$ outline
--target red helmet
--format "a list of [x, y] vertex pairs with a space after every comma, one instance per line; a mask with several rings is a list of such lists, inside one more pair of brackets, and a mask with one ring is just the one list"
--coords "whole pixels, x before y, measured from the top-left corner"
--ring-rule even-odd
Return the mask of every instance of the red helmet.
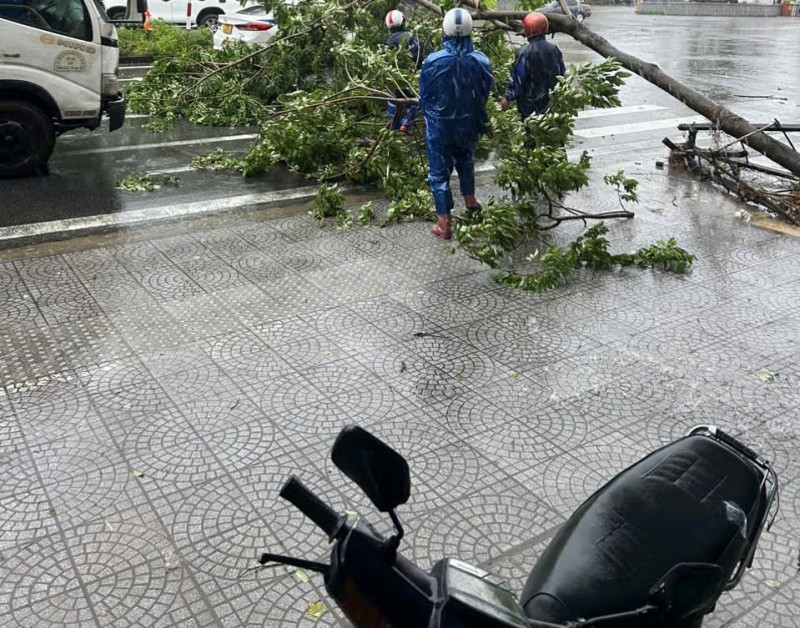
[[547, 34], [549, 27], [549, 23], [547, 17], [541, 13], [535, 12], [530, 12], [523, 18], [524, 36], [529, 37], [538, 35]]

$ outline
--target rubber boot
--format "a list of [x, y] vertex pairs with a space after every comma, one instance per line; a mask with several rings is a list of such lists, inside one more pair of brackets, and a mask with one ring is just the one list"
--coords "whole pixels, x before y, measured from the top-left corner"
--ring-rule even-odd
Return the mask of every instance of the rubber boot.
[[438, 220], [437, 224], [432, 228], [431, 233], [444, 240], [448, 240], [452, 237], [451, 224], [451, 216], [448, 214], [437, 214]]

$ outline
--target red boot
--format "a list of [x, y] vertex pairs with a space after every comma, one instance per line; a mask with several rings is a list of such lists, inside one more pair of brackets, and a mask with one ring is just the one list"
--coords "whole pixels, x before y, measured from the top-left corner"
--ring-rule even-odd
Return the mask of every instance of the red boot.
[[437, 214], [438, 220], [437, 224], [432, 228], [431, 232], [441, 239], [448, 240], [452, 237], [451, 224], [451, 216], [448, 214]]

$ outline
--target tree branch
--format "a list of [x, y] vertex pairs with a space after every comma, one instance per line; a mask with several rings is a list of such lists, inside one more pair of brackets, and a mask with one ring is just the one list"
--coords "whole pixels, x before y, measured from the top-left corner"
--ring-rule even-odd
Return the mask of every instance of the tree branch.
[[[679, 82], [662, 71], [658, 66], [621, 51], [605, 39], [571, 18], [564, 15], [546, 13], [550, 24], [551, 32], [559, 32], [567, 34], [604, 57], [615, 58], [621, 65], [657, 86], [713, 122], [718, 128], [733, 137], [746, 137], [744, 143], [800, 177], [800, 153], [760, 131], [748, 121], [693, 89]], [[508, 24], [512, 20], [522, 19], [528, 12], [522, 11], [482, 11], [474, 0], [463, 0], [463, 4], [475, 9], [475, 14], [486, 20], [498, 19]], [[416, 3], [430, 10], [432, 4], [427, 0], [412, 0]], [[435, 14], [441, 15], [441, 9], [436, 6]]]

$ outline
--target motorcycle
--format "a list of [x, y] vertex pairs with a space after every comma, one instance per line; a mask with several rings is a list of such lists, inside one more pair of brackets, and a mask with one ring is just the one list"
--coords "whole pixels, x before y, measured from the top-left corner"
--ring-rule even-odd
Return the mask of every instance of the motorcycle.
[[397, 552], [405, 531], [395, 510], [410, 498], [409, 464], [400, 454], [362, 428], [347, 425], [338, 436], [330, 454], [335, 465], [362, 489], [378, 510], [389, 515], [396, 531], [386, 539], [369, 523], [356, 516], [336, 513], [292, 475], [279, 493], [323, 530], [332, 544], [330, 564], [267, 553], [260, 556], [260, 564], [278, 563], [321, 573], [329, 594], [355, 628], [551, 628], [601, 626], [620, 628], [698, 628], [722, 593], [735, 587], [752, 564], [759, 538], [767, 525], [778, 493], [778, 478], [768, 461], [732, 436], [712, 426], [698, 426], [682, 438], [655, 451], [617, 475], [581, 505], [558, 532], [533, 567], [519, 600], [499, 577], [455, 559], [443, 558], [427, 573]]

